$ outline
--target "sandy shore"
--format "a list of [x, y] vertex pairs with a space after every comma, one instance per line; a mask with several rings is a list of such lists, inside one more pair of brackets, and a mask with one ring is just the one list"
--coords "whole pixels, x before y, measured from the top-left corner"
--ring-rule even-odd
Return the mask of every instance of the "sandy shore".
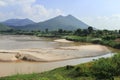
[[0, 61], [19, 61], [17, 60], [21, 61], [19, 60], [35, 61], [42, 61], [40, 62], [45, 61], [43, 62], [52, 61], [56, 61], [69, 59], [78, 58], [88, 57], [101, 55], [106, 54], [110, 52], [107, 48], [107, 47], [99, 45], [84, 45], [80, 46], [76, 46], [68, 47], [50, 48], [46, 48], [34, 49], [30, 49], [14, 50], [0, 50]]
[[53, 41], [58, 42], [69, 43], [70, 43], [74, 41], [70, 41], [65, 39], [58, 39]]

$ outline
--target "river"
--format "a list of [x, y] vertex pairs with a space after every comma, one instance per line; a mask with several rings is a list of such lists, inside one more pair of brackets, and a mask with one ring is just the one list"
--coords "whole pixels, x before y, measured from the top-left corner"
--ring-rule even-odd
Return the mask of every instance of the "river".
[[[109, 57], [113, 55], [112, 53], [108, 53], [108, 54], [100, 56], [94, 57], [85, 58], [75, 59], [61, 61], [51, 62], [28, 62], [24, 61], [20, 62], [0, 62], [0, 77], [13, 75], [18, 74], [24, 74], [33, 73], [37, 73], [45, 71], [52, 70], [52, 69], [68, 65], [74, 65], [87, 62], [94, 60], [92, 59], [97, 59], [103, 57]], [[1, 35], [0, 38], [0, 49], [10, 50], [19, 49], [37, 48], [52, 48], [50, 47], [55, 48], [59, 47], [72, 46], [81, 45], [81, 43], [71, 42], [73, 43], [61, 43], [52, 41], [55, 39], [43, 38], [41, 38], [33, 36], [17, 35], [6, 35], [8, 36]], [[87, 45], [86, 43], [82, 43], [82, 45]]]

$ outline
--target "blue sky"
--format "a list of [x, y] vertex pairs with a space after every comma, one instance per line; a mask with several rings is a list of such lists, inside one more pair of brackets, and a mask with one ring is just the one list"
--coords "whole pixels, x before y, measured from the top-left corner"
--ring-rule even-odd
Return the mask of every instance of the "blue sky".
[[120, 29], [120, 0], [0, 0], [0, 21], [3, 21], [12, 18], [28, 18], [37, 22], [43, 21], [59, 15], [66, 15], [70, 14], [74, 16], [91, 26], [101, 29]]
[[47, 7], [48, 8], [57, 8], [64, 11], [65, 13], [78, 15], [79, 16], [98, 16], [98, 15], [100, 16], [109, 15], [113, 14], [118, 13], [120, 12], [119, 10], [120, 6], [120, 0], [39, 0], [35, 3], [37, 4], [41, 4]]

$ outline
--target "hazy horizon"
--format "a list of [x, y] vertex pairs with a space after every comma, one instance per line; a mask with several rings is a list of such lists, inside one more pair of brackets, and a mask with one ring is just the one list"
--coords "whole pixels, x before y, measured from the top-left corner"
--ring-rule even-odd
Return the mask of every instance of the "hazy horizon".
[[120, 29], [120, 10], [119, 12], [120, 4], [119, 6], [120, 0], [86, 0], [74, 0], [76, 1], [70, 0], [51, 0], [53, 1], [47, 0], [0, 0], [0, 19], [1, 17], [0, 21], [4, 21], [8, 19], [13, 19], [18, 18], [22, 19], [24, 18], [28, 18], [36, 22], [39, 22], [44, 21], [57, 16], [59, 15], [63, 15], [65, 16], [70, 14], [89, 25], [99, 29], [107, 29], [111, 30]]

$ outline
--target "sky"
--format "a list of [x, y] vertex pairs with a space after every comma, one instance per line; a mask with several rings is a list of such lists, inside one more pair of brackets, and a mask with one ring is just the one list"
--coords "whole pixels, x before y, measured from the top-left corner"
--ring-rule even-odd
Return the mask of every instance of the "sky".
[[28, 18], [36, 22], [44, 21], [51, 18], [55, 17], [59, 15], [63, 15], [65, 16], [70, 14], [89, 25], [99, 29], [107, 29], [111, 30], [120, 29], [120, 0], [0, 0], [0, 21], [3, 21], [9, 19], [13, 19], [17, 18], [21, 19]]

